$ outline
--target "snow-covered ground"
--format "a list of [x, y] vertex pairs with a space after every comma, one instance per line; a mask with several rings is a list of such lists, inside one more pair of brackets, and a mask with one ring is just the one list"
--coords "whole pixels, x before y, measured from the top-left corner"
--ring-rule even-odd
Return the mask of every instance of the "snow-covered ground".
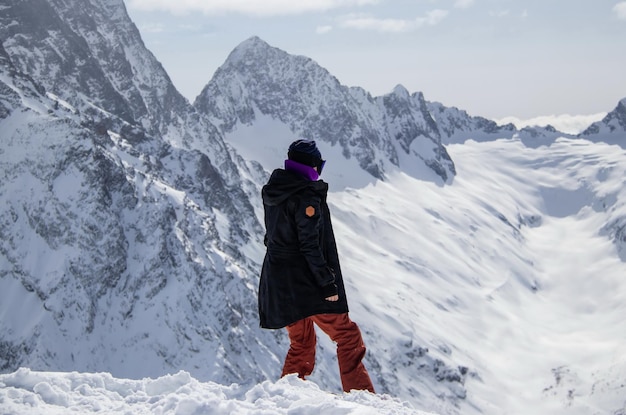
[[[559, 139], [550, 145], [531, 148], [515, 139], [481, 143], [471, 141], [447, 147], [459, 173], [451, 186], [419, 181], [400, 172], [385, 183], [379, 182], [364, 188], [332, 195], [341, 249], [348, 270], [349, 294], [360, 296], [353, 308], [354, 318], [364, 324], [370, 344], [377, 350], [385, 350], [385, 342], [406, 338], [418, 344], [435, 345], [452, 360], [464, 364], [474, 375], [466, 379], [467, 401], [489, 414], [617, 414], [626, 411], [626, 266], [617, 252], [626, 246], [614, 244], [608, 237], [607, 224], [626, 216], [626, 153], [622, 148], [580, 140]], [[462, 406], [460, 413], [472, 413], [474, 409]], [[407, 378], [403, 381], [419, 383], [418, 379]], [[434, 401], [424, 407], [436, 408]]]
[[336, 395], [322, 391], [316, 384], [300, 380], [293, 374], [274, 383], [269, 381], [254, 385], [222, 385], [210, 382], [199, 382], [184, 371], [154, 379], [131, 380], [117, 379], [108, 374], [34, 372], [27, 369], [21, 369], [12, 374], [0, 375], [0, 414], [5, 415], [42, 415], [86, 414], [90, 413], [132, 415], [152, 414], [201, 415], [266, 415], [283, 414], [316, 415], [320, 414], [367, 415], [386, 414], [405, 415], [426, 415], [428, 413], [414, 410], [409, 404], [390, 397], [355, 391], [349, 394]]
[[[580, 140], [558, 139], [548, 145], [527, 147], [517, 138], [478, 143], [473, 141], [447, 146], [458, 173], [450, 185], [412, 177], [401, 171], [389, 172], [386, 182], [365, 181], [340, 158], [338, 149], [321, 147], [328, 162], [324, 177], [330, 184], [329, 200], [353, 319], [360, 325], [369, 351], [366, 360], [376, 388], [382, 391], [383, 381], [390, 393], [376, 396], [363, 392], [341, 394], [333, 345], [321, 334], [317, 369], [307, 383], [291, 377], [246, 384], [223, 385], [196, 380], [185, 371], [151, 379], [117, 379], [108, 374], [34, 372], [27, 369], [0, 376], [0, 414], [120, 413], [149, 414], [419, 414], [421, 410], [442, 414], [586, 414], [613, 415], [626, 413], [626, 270], [624, 243], [613, 241], [614, 227], [623, 225], [626, 214], [626, 152], [620, 147]], [[246, 159], [257, 159], [268, 171], [280, 164], [289, 141], [284, 136], [256, 157], [243, 136], [231, 142]], [[428, 356], [450, 367], [462, 366], [468, 370], [462, 384], [437, 382], [417, 353], [426, 347]]]

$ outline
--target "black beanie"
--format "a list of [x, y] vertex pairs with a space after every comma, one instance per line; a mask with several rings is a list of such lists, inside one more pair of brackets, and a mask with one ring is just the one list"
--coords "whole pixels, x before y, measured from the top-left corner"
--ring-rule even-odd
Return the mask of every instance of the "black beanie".
[[323, 164], [321, 153], [317, 147], [314, 140], [307, 140], [301, 139], [293, 142], [290, 146], [288, 152], [288, 158], [299, 163], [307, 165], [311, 167], [318, 167], [319, 170]]

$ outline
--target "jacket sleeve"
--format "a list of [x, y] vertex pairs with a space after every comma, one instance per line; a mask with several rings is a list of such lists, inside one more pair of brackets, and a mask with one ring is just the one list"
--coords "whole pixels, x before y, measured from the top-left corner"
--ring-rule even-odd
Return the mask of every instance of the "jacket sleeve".
[[335, 277], [334, 271], [329, 267], [323, 253], [321, 243], [321, 226], [322, 228], [321, 202], [320, 198], [314, 196], [300, 199], [296, 205], [295, 214], [295, 219], [300, 252], [303, 254], [312, 273], [318, 285], [324, 289], [324, 293], [330, 295], [336, 294]]

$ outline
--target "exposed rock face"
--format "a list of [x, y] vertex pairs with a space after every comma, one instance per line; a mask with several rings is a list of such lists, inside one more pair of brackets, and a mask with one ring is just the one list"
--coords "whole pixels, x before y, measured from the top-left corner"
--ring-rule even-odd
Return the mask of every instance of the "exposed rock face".
[[409, 95], [405, 88], [399, 87], [387, 96], [374, 98], [361, 89], [342, 86], [337, 79], [309, 58], [290, 55], [254, 37], [238, 46], [198, 97], [194, 105], [201, 113], [209, 115], [214, 123], [224, 132], [231, 132], [237, 124], [252, 125], [259, 115], [269, 116], [287, 125], [295, 135], [326, 142], [340, 147], [345, 158], [356, 158], [360, 166], [375, 178], [383, 179], [390, 166], [401, 167], [399, 152], [410, 155], [408, 162], [424, 162], [444, 181], [454, 176], [454, 165], [441, 141], [437, 125], [430, 115], [422, 94]]
[[626, 145], [626, 97], [619, 102], [614, 110], [610, 112], [600, 121], [594, 123], [579, 135], [579, 137], [588, 139], [592, 141], [599, 141], [606, 142], [610, 144], [616, 144], [625, 147]]
[[[245, 190], [246, 186], [218, 130], [176, 91], [160, 64], [145, 48], [137, 30], [127, 16], [122, 1], [10, 1], [0, 9], [0, 97], [1, 165], [0, 276], [3, 312], [15, 317], [3, 319], [0, 360], [3, 371], [23, 365], [38, 369], [111, 371], [128, 376], [155, 375], [183, 367], [201, 376], [231, 382], [244, 376], [265, 379], [266, 362], [276, 358], [270, 350], [282, 338], [256, 331], [256, 264], [241, 251], [248, 246], [259, 244], [262, 230]], [[238, 338], [238, 330], [248, 333], [245, 342]], [[20, 308], [25, 301], [29, 309]]]

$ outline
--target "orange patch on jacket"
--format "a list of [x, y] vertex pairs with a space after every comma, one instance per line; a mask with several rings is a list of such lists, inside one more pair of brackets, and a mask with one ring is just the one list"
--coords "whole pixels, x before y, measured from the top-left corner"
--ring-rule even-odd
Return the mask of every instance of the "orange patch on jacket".
[[309, 206], [305, 209], [305, 213], [307, 217], [313, 217], [315, 214], [315, 208], [313, 206]]

